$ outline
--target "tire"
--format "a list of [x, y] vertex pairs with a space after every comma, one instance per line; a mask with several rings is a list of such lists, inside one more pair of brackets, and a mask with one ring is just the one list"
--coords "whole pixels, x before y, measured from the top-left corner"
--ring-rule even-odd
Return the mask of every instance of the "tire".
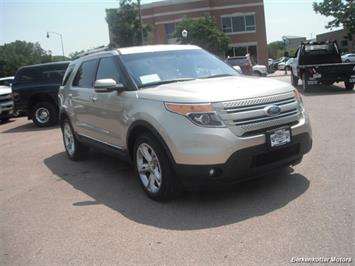
[[344, 63], [350, 63], [350, 60], [348, 59], [344, 61], [346, 62]]
[[165, 201], [170, 199], [176, 195], [179, 186], [175, 174], [172, 169], [170, 160], [164, 149], [158, 141], [150, 134], [141, 134], [136, 140], [134, 145], [133, 154], [134, 165], [135, 171], [143, 189], [150, 198], [157, 201]]
[[6, 117], [8, 118], [1, 118], [0, 121], [3, 123], [8, 122], [10, 119], [10, 117]]
[[262, 77], [260, 76], [262, 76], [261, 72], [257, 71], [254, 71], [254, 76]]
[[74, 161], [78, 161], [86, 159], [88, 155], [89, 149], [89, 148], [80, 143], [76, 137], [73, 129], [68, 119], [64, 119], [62, 125], [63, 141], [67, 156], [72, 160]]
[[354, 83], [349, 82], [345, 82], [344, 81], [346, 90], [351, 91], [354, 89]]
[[288, 71], [290, 71], [291, 70], [290, 66], [285, 66], [285, 70]]
[[303, 72], [302, 79], [302, 86], [303, 92], [306, 92], [309, 88], [309, 86], [307, 80], [307, 75], [304, 73]]
[[31, 113], [32, 120], [36, 126], [41, 127], [46, 127], [51, 126], [57, 123], [58, 121], [58, 110], [52, 103], [48, 102], [40, 102], [33, 107]]
[[297, 89], [298, 83], [298, 79], [299, 81], [298, 77], [297, 77], [294, 75], [292, 70], [291, 69], [291, 73], [290, 77], [291, 75], [291, 80], [292, 86], [296, 87]]

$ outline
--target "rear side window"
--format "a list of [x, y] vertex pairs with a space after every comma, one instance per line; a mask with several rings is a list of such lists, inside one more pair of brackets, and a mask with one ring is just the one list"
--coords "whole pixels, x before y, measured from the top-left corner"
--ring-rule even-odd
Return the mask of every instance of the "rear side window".
[[102, 58], [100, 61], [97, 73], [96, 79], [114, 79], [117, 83], [120, 82], [120, 76], [116, 65], [114, 61], [113, 57], [105, 57], [107, 58]]
[[73, 86], [77, 87], [88, 88], [92, 88], [95, 79], [98, 60], [94, 59], [96, 60], [92, 60], [84, 62], [82, 64], [78, 70], [74, 80], [73, 82]]

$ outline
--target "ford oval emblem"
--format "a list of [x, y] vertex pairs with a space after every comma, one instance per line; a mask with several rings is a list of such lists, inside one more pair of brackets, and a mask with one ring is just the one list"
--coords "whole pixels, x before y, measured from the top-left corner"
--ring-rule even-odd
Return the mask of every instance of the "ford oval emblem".
[[281, 112], [281, 108], [279, 106], [275, 105], [269, 105], [264, 108], [264, 112], [265, 110], [266, 115], [271, 116], [275, 116], [280, 114]]

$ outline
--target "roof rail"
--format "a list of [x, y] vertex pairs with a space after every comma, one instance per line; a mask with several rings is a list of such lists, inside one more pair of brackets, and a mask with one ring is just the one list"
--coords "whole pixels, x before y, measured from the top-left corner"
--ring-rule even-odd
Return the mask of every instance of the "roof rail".
[[78, 58], [92, 54], [94, 54], [100, 52], [112, 50], [108, 47], [110, 46], [104, 46], [104, 45], [93, 49], [86, 50], [86, 51], [77, 55], [74, 59], [78, 59]]

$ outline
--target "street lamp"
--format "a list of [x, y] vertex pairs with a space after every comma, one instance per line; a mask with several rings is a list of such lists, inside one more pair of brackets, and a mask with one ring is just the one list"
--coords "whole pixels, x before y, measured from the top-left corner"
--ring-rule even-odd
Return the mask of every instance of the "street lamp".
[[185, 28], [182, 32], [182, 36], [183, 38], [187, 38], [188, 34], [188, 32]]
[[50, 34], [54, 34], [59, 36], [61, 41], [62, 51], [63, 56], [63, 60], [65, 60], [64, 47], [63, 43], [63, 39], [62, 34], [55, 32], [47, 32], [46, 38], [47, 37], [49, 40]]
[[183, 38], [182, 42], [183, 44], [187, 44], [187, 40], [188, 32], [185, 28], [184, 31], [183, 29], [181, 33]]

